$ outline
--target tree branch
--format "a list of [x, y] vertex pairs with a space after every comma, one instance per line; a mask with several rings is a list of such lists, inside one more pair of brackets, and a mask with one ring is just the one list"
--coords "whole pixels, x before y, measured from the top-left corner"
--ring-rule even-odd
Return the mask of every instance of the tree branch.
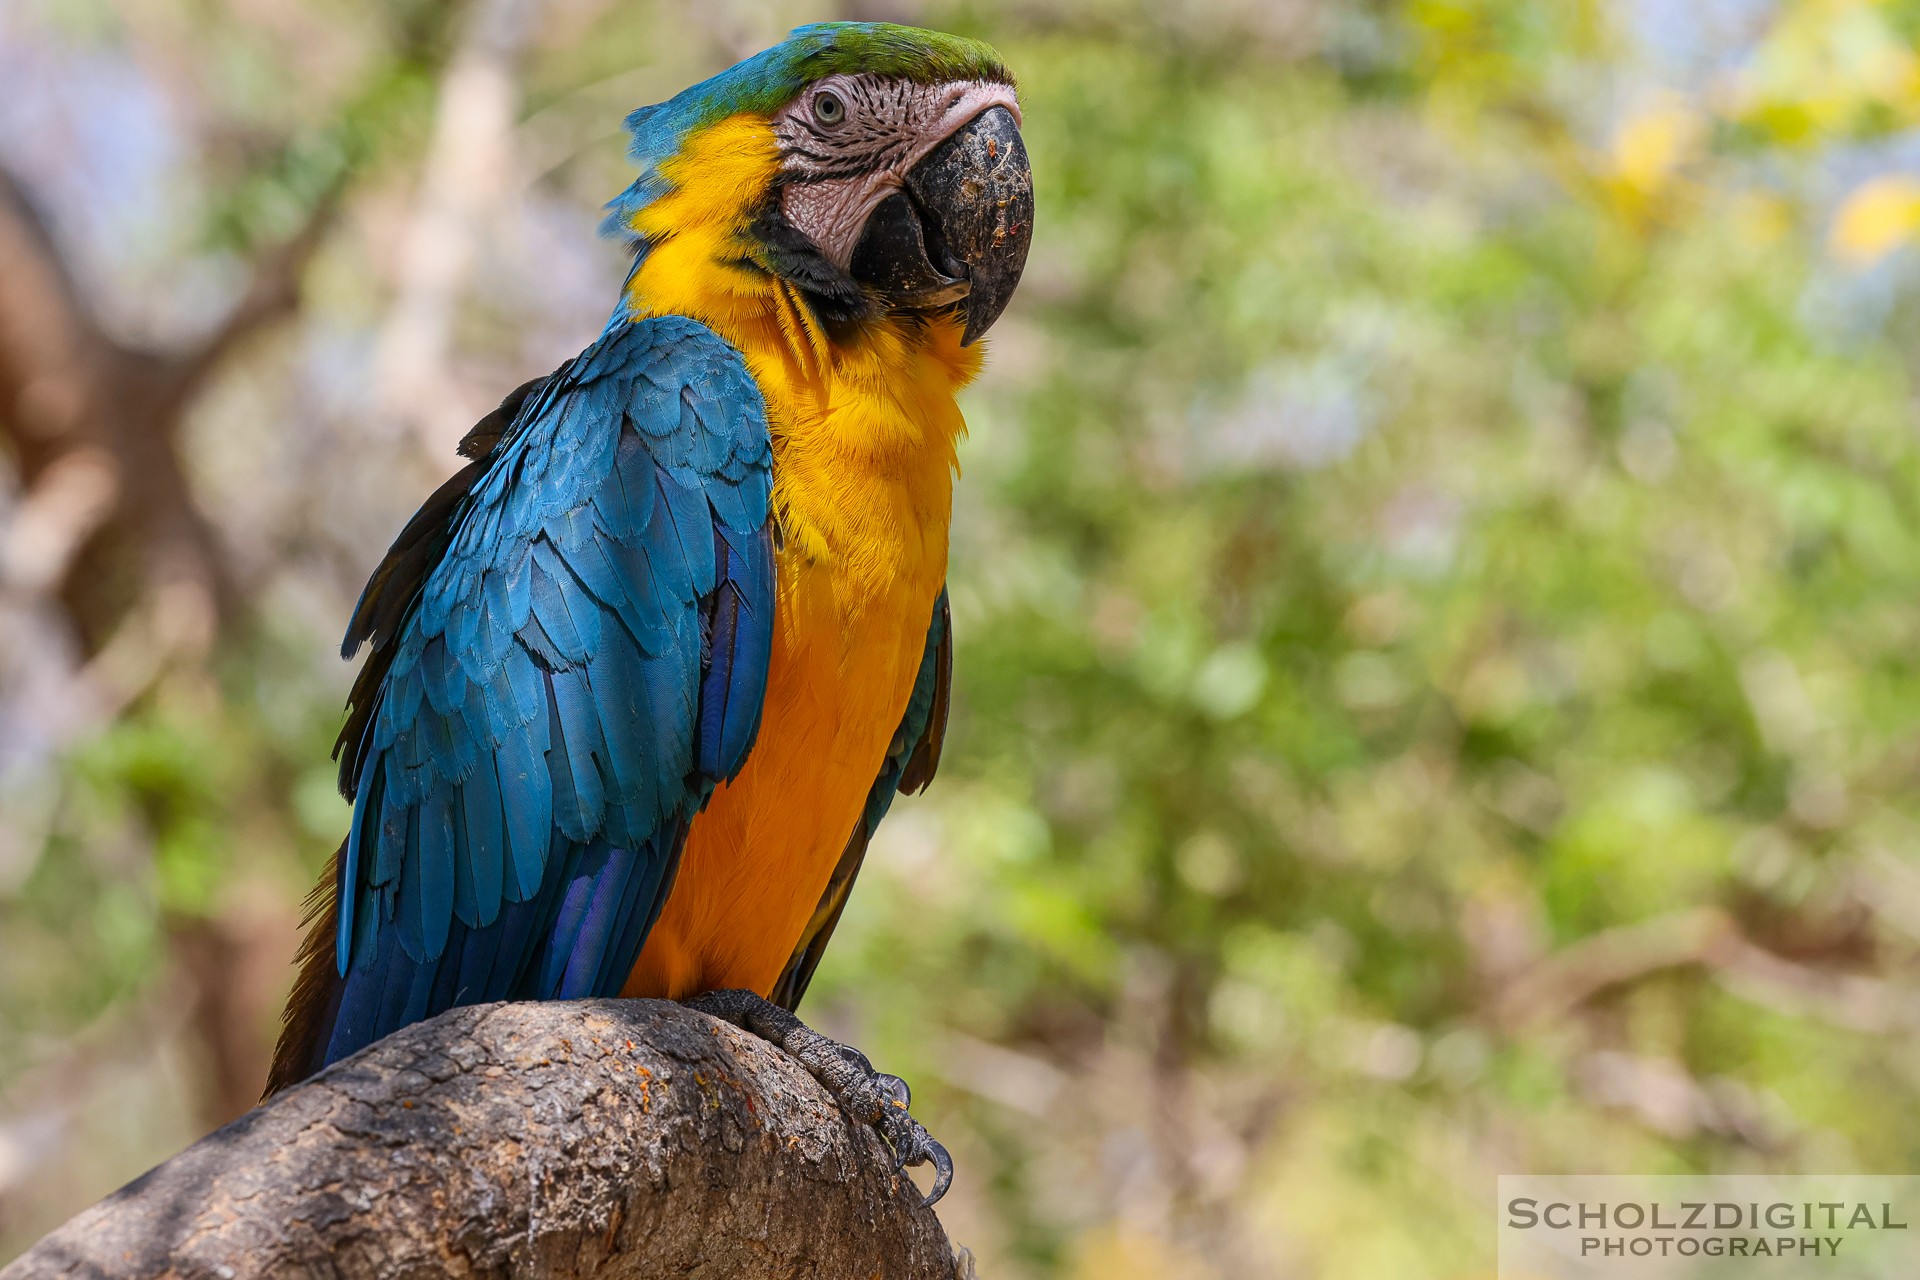
[[1701, 966], [1728, 990], [1750, 1002], [1781, 1010], [1792, 1017], [1818, 1020], [1847, 1029], [1877, 1034], [1920, 1029], [1920, 994], [1897, 982], [1806, 966], [1772, 953], [1746, 938], [1733, 918], [1717, 907], [1699, 907], [1601, 931], [1569, 945], [1536, 963], [1499, 993], [1493, 1005], [1493, 1021], [1510, 1032], [1565, 1017], [1603, 991], [1681, 967]]
[[802, 1275], [951, 1280], [956, 1258], [939, 1224], [873, 1131], [849, 1121], [795, 1062], [749, 1034], [671, 1002], [603, 1000], [467, 1006], [404, 1030], [268, 1102], [74, 1218], [0, 1273], [0, 1280], [88, 1277], [246, 1280], [258, 1276], [399, 1277], [456, 1275], [638, 1278], [708, 1273], [746, 1280]]
[[74, 385], [90, 374], [103, 340], [39, 209], [9, 171], [0, 165], [0, 430], [11, 438], [24, 480], [44, 468], [79, 418], [83, 405]]
[[1718, 909], [1700, 907], [1594, 933], [1553, 953], [1516, 977], [1497, 997], [1494, 1021], [1510, 1030], [1562, 1017], [1607, 988], [1635, 981], [1650, 974], [1686, 965], [1708, 963], [1738, 931], [1732, 920]]
[[192, 349], [173, 358], [170, 366], [176, 397], [182, 410], [239, 345], [256, 333], [294, 314], [300, 306], [302, 276], [334, 225], [349, 174], [343, 171], [311, 205], [299, 229], [284, 241], [259, 253], [247, 289], [221, 323]]

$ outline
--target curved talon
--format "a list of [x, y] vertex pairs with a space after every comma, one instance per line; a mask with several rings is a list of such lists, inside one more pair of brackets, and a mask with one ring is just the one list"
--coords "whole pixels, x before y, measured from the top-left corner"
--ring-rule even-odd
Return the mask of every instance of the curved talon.
[[894, 1169], [899, 1172], [906, 1168], [931, 1163], [937, 1172], [933, 1186], [922, 1202], [922, 1207], [930, 1206], [942, 1198], [950, 1186], [954, 1173], [954, 1165], [949, 1153], [919, 1122], [907, 1114], [888, 1117], [885, 1135], [896, 1154]]
[[954, 1175], [954, 1163], [943, 1145], [929, 1136], [926, 1141], [930, 1151], [930, 1158], [936, 1170], [934, 1184], [922, 1201], [922, 1208], [930, 1207], [942, 1198], [950, 1186]]

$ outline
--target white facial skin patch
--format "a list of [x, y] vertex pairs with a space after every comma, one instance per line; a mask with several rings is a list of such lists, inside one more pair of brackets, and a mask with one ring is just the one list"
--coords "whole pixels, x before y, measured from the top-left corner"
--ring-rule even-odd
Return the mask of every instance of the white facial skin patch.
[[782, 149], [788, 181], [781, 192], [781, 211], [788, 223], [809, 237], [829, 261], [846, 270], [869, 216], [878, 204], [903, 186], [904, 177], [939, 144], [989, 109], [1003, 106], [1019, 121], [1018, 98], [1012, 85], [982, 80], [923, 85], [902, 79], [860, 74], [831, 76], [815, 84], [774, 118], [773, 127]]

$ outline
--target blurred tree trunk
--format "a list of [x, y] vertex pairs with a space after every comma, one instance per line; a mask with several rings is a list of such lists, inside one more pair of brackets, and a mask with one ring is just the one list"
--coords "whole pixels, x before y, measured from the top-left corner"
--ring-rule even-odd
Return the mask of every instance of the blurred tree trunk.
[[[300, 276], [333, 221], [338, 183], [313, 206], [296, 235], [257, 258], [250, 286], [219, 325], [195, 342], [173, 351], [131, 346], [111, 336], [83, 295], [46, 221], [15, 176], [0, 167], [0, 435], [13, 462], [20, 498], [0, 546], [0, 597], [19, 624], [40, 605], [52, 605], [86, 658], [113, 648], [121, 661], [93, 665], [134, 674], [109, 688], [75, 688], [73, 701], [91, 704], [65, 713], [69, 737], [115, 712], [172, 663], [201, 660], [240, 619], [241, 598], [225, 549], [198, 501], [181, 454], [181, 432], [193, 403], [245, 342], [298, 310]], [[175, 957], [192, 985], [193, 1021], [208, 1061], [207, 1119], [220, 1124], [243, 1111], [255, 1095], [264, 1057], [259, 1012], [236, 997], [224, 922], [197, 920], [168, 924]]]
[[[195, 494], [180, 440], [193, 405], [250, 339], [299, 311], [301, 276], [329, 231], [355, 165], [367, 159], [359, 134], [378, 134], [377, 107], [350, 104], [342, 113], [340, 149], [351, 156], [313, 202], [295, 233], [255, 257], [250, 285], [220, 324], [194, 341], [169, 349], [128, 344], [113, 336], [84, 293], [30, 192], [0, 165], [0, 445], [11, 459], [20, 499], [0, 535], [0, 625], [43, 629], [56, 618], [87, 666], [47, 703], [58, 717], [43, 750], [57, 750], [116, 715], [173, 666], [200, 663], [243, 632], [246, 597], [217, 531]], [[474, 133], [503, 134], [512, 124], [518, 56], [541, 0], [481, 0], [473, 6], [441, 6], [393, 50], [395, 72], [443, 63], [439, 135], [426, 167], [422, 200], [465, 207], [489, 194], [454, 153], [478, 146]], [[187, 983], [191, 1022], [207, 1063], [206, 1120], [219, 1125], [244, 1111], [257, 1096], [267, 1057], [266, 1011], [241, 975], [263, 959], [260, 941], [247, 921], [180, 916], [166, 923], [172, 957]], [[441, 263], [449, 247], [432, 243], [431, 226], [409, 241], [409, 258]], [[454, 280], [443, 289], [450, 307], [464, 261], [455, 248]], [[441, 35], [458, 20], [462, 35], [445, 51]]]

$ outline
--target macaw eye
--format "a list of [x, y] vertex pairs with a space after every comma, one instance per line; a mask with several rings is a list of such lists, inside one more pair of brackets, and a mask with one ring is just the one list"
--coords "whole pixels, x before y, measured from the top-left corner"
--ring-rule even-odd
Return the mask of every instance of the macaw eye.
[[815, 119], [823, 125], [837, 125], [845, 119], [846, 109], [840, 98], [830, 92], [822, 92], [814, 98], [812, 108]]

